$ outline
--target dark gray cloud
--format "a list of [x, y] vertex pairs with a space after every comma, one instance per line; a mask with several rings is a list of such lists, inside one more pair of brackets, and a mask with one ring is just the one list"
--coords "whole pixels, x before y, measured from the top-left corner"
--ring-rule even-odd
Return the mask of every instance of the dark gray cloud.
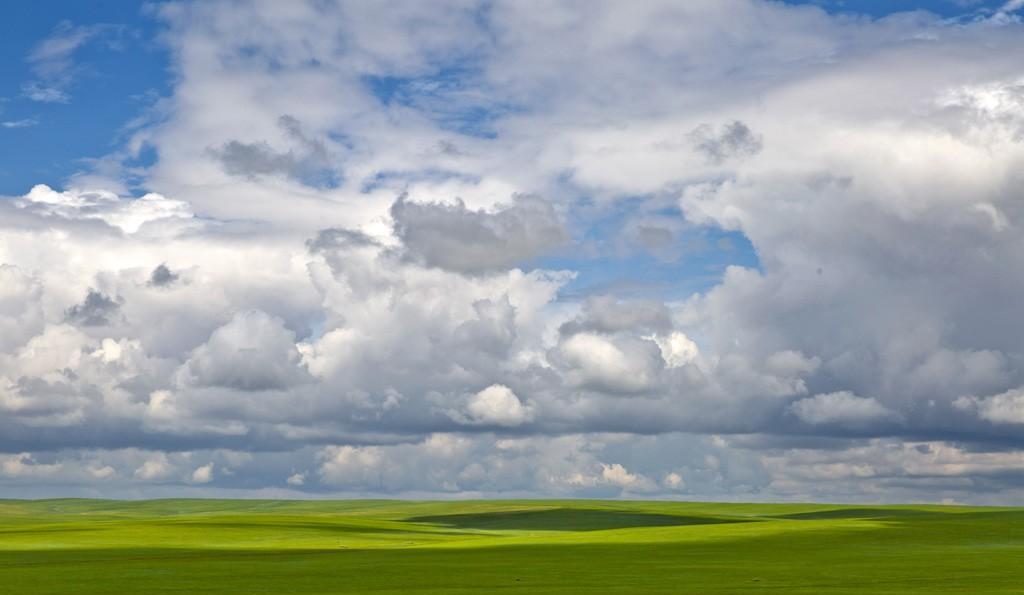
[[224, 167], [225, 171], [232, 175], [236, 175], [253, 177], [271, 174], [282, 174], [291, 176], [298, 168], [298, 160], [292, 152], [281, 153], [276, 151], [265, 141], [250, 143], [245, 143], [238, 141], [230, 141], [220, 148], [213, 151]]
[[314, 238], [306, 242], [306, 246], [310, 251], [315, 253], [328, 251], [335, 249], [353, 247], [379, 247], [380, 243], [364, 233], [354, 230], [335, 228], [320, 230]]
[[411, 202], [402, 196], [391, 207], [395, 235], [402, 241], [405, 256], [414, 261], [448, 270], [473, 274], [484, 274], [523, 264], [568, 243], [569, 236], [553, 206], [549, 203], [536, 197], [520, 195], [515, 197], [511, 204], [502, 206], [493, 212], [469, 209], [460, 199], [453, 204]]
[[262, 176], [284, 176], [313, 187], [324, 187], [336, 185], [339, 180], [339, 172], [326, 145], [322, 140], [310, 137], [305, 134], [299, 121], [292, 116], [284, 115], [279, 118], [277, 122], [291, 148], [279, 151], [266, 141], [245, 142], [232, 140], [217, 148], [210, 149], [210, 153], [220, 162], [226, 172], [231, 175], [257, 179]]
[[703, 124], [692, 131], [689, 136], [695, 150], [704, 155], [710, 164], [719, 165], [731, 159], [749, 157], [756, 155], [763, 149], [763, 140], [761, 136], [752, 131], [748, 125], [738, 120], [724, 125], [717, 129], [708, 124]]
[[638, 223], [628, 230], [628, 238], [648, 252], [665, 261], [671, 261], [679, 257], [676, 249], [677, 235], [674, 229], [654, 224]]
[[74, 305], [67, 309], [65, 313], [66, 319], [75, 324], [86, 327], [94, 327], [107, 326], [116, 322], [120, 316], [122, 302], [116, 298], [112, 298], [91, 288], [82, 303]]
[[162, 263], [152, 270], [148, 284], [154, 287], [165, 287], [173, 284], [181, 277], [169, 269], [165, 263]]
[[607, 333], [625, 332], [658, 333], [669, 331], [673, 326], [669, 309], [661, 302], [650, 300], [621, 301], [612, 296], [594, 296], [586, 299], [583, 305], [581, 314], [571, 321], [564, 323], [560, 328], [561, 334], [568, 335], [588, 331]]

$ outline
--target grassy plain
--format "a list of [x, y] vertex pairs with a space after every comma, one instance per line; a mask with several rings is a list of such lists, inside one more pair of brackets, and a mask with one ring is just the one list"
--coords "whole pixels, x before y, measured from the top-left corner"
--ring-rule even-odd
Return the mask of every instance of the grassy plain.
[[202, 500], [109, 501], [71, 499], [38, 501], [0, 500], [0, 594], [96, 594], [231, 593], [235, 594], [336, 593], [786, 593], [1024, 593], [1024, 509], [921, 506], [881, 506], [786, 505], [597, 501], [482, 501], [460, 502], [364, 501], [246, 501]]

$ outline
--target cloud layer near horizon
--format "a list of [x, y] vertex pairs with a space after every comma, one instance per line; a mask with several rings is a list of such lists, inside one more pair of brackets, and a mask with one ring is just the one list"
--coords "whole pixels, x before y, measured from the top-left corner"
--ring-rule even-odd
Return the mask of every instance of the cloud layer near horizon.
[[[713, 498], [1009, 501], [1024, 483], [1024, 318], [1019, 315], [1024, 286], [1021, 185], [1024, 160], [1024, 29], [1011, 14], [954, 23], [916, 12], [874, 20], [755, 0], [625, 3], [481, 2], [401, 3], [386, 12], [360, 2], [169, 3], [160, 9], [178, 75], [173, 94], [137, 126], [125, 148], [59, 190], [43, 186], [0, 202], [0, 483], [14, 495], [316, 494], [677, 496]], [[722, 229], [749, 239], [760, 266], [727, 268], [709, 290], [667, 301], [654, 296], [566, 296], [565, 287], [581, 273], [544, 259], [628, 244], [664, 260], [678, 233]], [[143, 173], [145, 195], [133, 198], [124, 162], [150, 148], [159, 156]]]

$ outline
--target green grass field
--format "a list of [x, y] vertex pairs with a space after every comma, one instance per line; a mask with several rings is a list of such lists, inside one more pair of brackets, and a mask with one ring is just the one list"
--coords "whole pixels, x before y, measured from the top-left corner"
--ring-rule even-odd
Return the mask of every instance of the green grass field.
[[0, 501], [0, 592], [5, 594], [314, 593], [1024, 593], [1024, 509], [911, 506], [770, 505], [597, 501], [475, 501], [471, 502], [158, 500], [133, 502], [84, 500]]

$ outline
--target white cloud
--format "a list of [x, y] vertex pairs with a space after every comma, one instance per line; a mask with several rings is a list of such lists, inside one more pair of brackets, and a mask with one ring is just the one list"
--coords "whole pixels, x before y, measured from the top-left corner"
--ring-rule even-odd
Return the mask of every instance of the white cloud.
[[1006, 13], [1013, 12], [1019, 10], [1024, 7], [1024, 0], [1009, 0], [1001, 7], [1000, 11]]
[[194, 350], [181, 369], [182, 382], [198, 386], [219, 386], [251, 391], [284, 389], [307, 380], [307, 375], [301, 363], [301, 355], [296, 347], [294, 334], [285, 327], [282, 320], [274, 318], [259, 310], [249, 310], [237, 314], [226, 324], [215, 330], [207, 341]]
[[330, 484], [338, 484], [353, 487], [374, 487], [376, 481], [378, 487], [383, 487], [382, 482], [384, 470], [383, 450], [378, 447], [363, 447], [341, 446], [325, 448], [321, 456], [325, 459], [319, 470], [321, 480]]
[[616, 393], [636, 393], [652, 388], [655, 384], [659, 370], [662, 366], [661, 353], [656, 342], [645, 340], [616, 340], [592, 333], [578, 333], [564, 339], [557, 348], [556, 357], [563, 362], [569, 381], [576, 385]]
[[534, 416], [534, 408], [530, 403], [525, 403], [509, 388], [503, 385], [495, 384], [482, 390], [471, 397], [466, 406], [469, 422], [477, 424], [489, 424], [512, 427], [521, 425], [532, 420]]
[[24, 208], [67, 219], [99, 219], [127, 233], [136, 233], [147, 223], [159, 221], [184, 222], [192, 220], [193, 215], [187, 203], [167, 199], [161, 195], [150, 193], [136, 199], [122, 198], [111, 192], [105, 191], [88, 191], [74, 189], [58, 192], [45, 185], [40, 184], [33, 187], [20, 204]]
[[891, 419], [894, 414], [875, 399], [871, 398], [859, 397], [848, 391], [842, 391], [834, 393], [820, 394], [794, 402], [790, 407], [790, 411], [802, 421], [811, 425], [834, 424], [842, 424], [857, 426]]
[[979, 418], [997, 424], [1024, 424], [1024, 389], [1013, 389], [1003, 393], [987, 397], [961, 397], [955, 400], [953, 404], [956, 408], [975, 412]]
[[678, 331], [674, 331], [665, 336], [653, 336], [653, 340], [657, 343], [663, 358], [667, 366], [671, 368], [680, 367], [694, 361], [699, 354], [698, 346], [684, 334]]
[[34, 478], [52, 476], [58, 474], [62, 470], [63, 466], [59, 463], [46, 464], [37, 462], [30, 453], [21, 453], [14, 455], [4, 455], [0, 456], [0, 473], [8, 477], [23, 477]]
[[624, 488], [631, 488], [643, 483], [645, 479], [634, 474], [630, 473], [619, 463], [602, 465], [601, 478], [608, 483]]
[[24, 118], [26, 119], [14, 120], [9, 120], [0, 122], [0, 126], [4, 128], [11, 129], [28, 128], [36, 125], [40, 122], [33, 118]]
[[147, 460], [133, 472], [135, 477], [144, 480], [162, 479], [168, 476], [172, 472], [166, 456], [161, 453], [157, 453], [152, 459]]
[[69, 103], [72, 96], [57, 87], [44, 86], [38, 82], [34, 81], [24, 84], [21, 91], [27, 98], [33, 101], [45, 103]]
[[43, 291], [40, 281], [22, 271], [18, 266], [0, 264], [0, 349], [7, 352], [21, 346], [31, 337], [43, 330], [44, 316], [40, 303]]
[[190, 479], [192, 483], [201, 484], [209, 483], [213, 480], [214, 468], [214, 463], [209, 463], [195, 469], [191, 474]]
[[106, 479], [110, 479], [116, 476], [117, 472], [113, 467], [108, 465], [100, 467], [91, 467], [88, 471], [92, 477], [102, 480]]

